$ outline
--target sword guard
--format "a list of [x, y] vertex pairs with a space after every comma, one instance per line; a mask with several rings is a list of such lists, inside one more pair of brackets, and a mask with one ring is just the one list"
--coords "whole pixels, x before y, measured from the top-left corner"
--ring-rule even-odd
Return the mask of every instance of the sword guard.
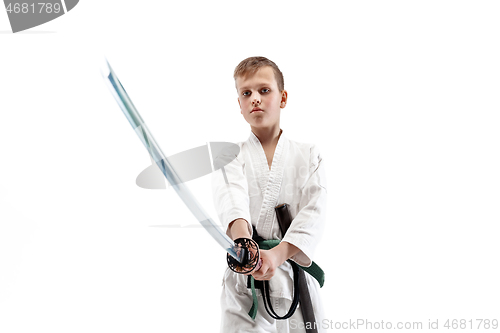
[[243, 259], [241, 263], [227, 253], [227, 262], [230, 269], [235, 272], [241, 274], [245, 274], [250, 273], [261, 267], [256, 268], [260, 262], [260, 256], [258, 244], [252, 239], [248, 238], [239, 238], [234, 241], [235, 245], [234, 250], [237, 253], [242, 253], [242, 257]]

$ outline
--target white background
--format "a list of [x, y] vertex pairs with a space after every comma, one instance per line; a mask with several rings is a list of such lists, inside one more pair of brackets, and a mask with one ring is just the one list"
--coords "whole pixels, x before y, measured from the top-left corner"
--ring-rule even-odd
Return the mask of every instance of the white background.
[[[217, 332], [220, 318], [219, 299], [226, 255], [200, 227], [171, 190], [146, 190], [136, 186], [135, 177], [150, 164], [150, 159], [104, 84], [97, 61], [105, 54], [167, 156], [212, 141], [240, 142], [249, 136], [249, 127], [239, 112], [232, 73], [238, 62], [248, 56], [263, 55], [279, 64], [290, 99], [282, 114], [282, 127], [290, 140], [318, 143], [328, 168], [328, 222], [315, 259], [327, 273], [322, 295], [327, 317], [335, 322], [364, 319], [374, 322], [422, 321], [425, 329], [429, 319], [444, 324], [445, 319], [500, 319], [499, 265], [500, 135], [500, 5], [495, 1], [167, 1], [146, 2], [82, 0], [68, 15], [22, 33], [12, 34], [6, 12], [0, 10], [0, 332]], [[190, 183], [207, 209], [212, 213], [209, 176]]]

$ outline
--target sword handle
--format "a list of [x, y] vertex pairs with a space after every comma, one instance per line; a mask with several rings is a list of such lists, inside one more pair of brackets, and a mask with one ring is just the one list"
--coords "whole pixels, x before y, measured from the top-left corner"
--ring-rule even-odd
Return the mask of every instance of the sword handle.
[[227, 257], [227, 262], [230, 269], [235, 272], [241, 274], [247, 274], [256, 271], [261, 267], [262, 261], [260, 258], [260, 254], [258, 244], [253, 239], [247, 238], [239, 238], [234, 240], [235, 246], [234, 251], [238, 253], [242, 252], [242, 262], [238, 262], [238, 261], [228, 254]]

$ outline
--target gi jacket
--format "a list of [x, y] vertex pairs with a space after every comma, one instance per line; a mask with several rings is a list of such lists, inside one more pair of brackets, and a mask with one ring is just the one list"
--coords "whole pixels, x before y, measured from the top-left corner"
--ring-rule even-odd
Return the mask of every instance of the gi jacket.
[[[290, 259], [303, 266], [311, 266], [315, 248], [321, 237], [324, 228], [326, 207], [326, 179], [322, 159], [316, 147], [312, 144], [300, 143], [289, 140], [282, 133], [277, 144], [270, 170], [262, 144], [252, 132], [247, 141], [239, 143], [240, 151], [236, 157], [229, 152], [223, 153], [213, 158], [215, 164], [217, 159], [235, 158], [224, 167], [226, 178], [221, 170], [214, 172], [212, 177], [214, 203], [221, 222], [226, 230], [230, 222], [241, 217], [249, 222], [248, 229], [251, 235], [253, 231], [251, 225], [255, 226], [258, 234], [265, 239], [281, 239], [298, 247], [301, 251]], [[293, 272], [289, 263], [285, 262], [276, 271], [270, 282], [270, 296], [291, 299], [293, 287]], [[285, 237], [281, 234], [274, 207], [287, 202], [293, 221]], [[237, 274], [227, 269], [224, 278], [225, 283], [236, 287], [236, 292], [251, 294], [246, 282], [247, 277], [241, 274]], [[317, 288], [317, 282], [306, 274], [312, 294]]]

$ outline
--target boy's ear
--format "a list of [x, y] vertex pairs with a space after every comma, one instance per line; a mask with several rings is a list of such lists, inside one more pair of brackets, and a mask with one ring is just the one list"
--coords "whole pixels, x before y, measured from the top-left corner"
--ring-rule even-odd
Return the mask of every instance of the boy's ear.
[[285, 90], [282, 91], [282, 96], [280, 106], [280, 108], [284, 108], [286, 106], [288, 95], [287, 96], [287, 91]]
[[237, 101], [238, 99], [238, 104], [240, 108], [240, 113], [242, 114], [243, 113], [241, 109], [241, 106], [240, 101], [238, 96]]

